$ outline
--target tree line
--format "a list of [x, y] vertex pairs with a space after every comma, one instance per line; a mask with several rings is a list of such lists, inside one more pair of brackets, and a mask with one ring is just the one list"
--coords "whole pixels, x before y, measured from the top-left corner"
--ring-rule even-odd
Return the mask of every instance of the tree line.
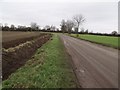
[[61, 22], [61, 29], [63, 33], [68, 32], [69, 34], [74, 33], [76, 33], [78, 37], [79, 33], [80, 24], [81, 26], [85, 21], [85, 19], [81, 14], [79, 15], [72, 16], [74, 17], [70, 20], [65, 21], [64, 18]]
[[11, 26], [8, 26], [6, 22], [4, 26], [1, 24], [0, 25], [0, 30], [5, 31], [35, 31], [50, 32], [66, 33], [70, 34], [73, 33], [77, 35], [78, 36], [80, 34], [86, 34], [99, 35], [114, 36], [119, 36], [118, 32], [116, 31], [112, 31], [111, 34], [103, 33], [93, 33], [91, 30], [90, 32], [87, 28], [86, 30], [82, 27], [81, 26], [86, 20], [84, 16], [80, 14], [78, 15], [74, 15], [72, 18], [72, 19], [65, 20], [65, 19], [62, 20], [60, 26], [61, 28], [60, 29], [52, 25], [50, 26], [51, 25], [47, 25], [43, 28], [40, 28], [40, 27], [37, 23], [33, 22], [30, 23], [30, 27], [18, 25], [18, 27], [14, 27], [16, 26], [12, 24]]
[[52, 25], [51, 26], [47, 25], [43, 28], [41, 29], [39, 25], [37, 23], [33, 22], [29, 24], [31, 25], [30, 26], [26, 26], [18, 25], [16, 28], [16, 26], [12, 24], [13, 25], [9, 26], [8, 25], [6, 22], [4, 26], [1, 24], [0, 25], [0, 29], [3, 31], [39, 31], [50, 32], [54, 32], [59, 31], [59, 29]]
[[64, 18], [61, 22], [61, 26], [60, 24], [62, 32], [62, 33], [66, 33], [71, 34], [72, 33], [77, 34], [77, 38], [79, 34], [86, 34], [97, 35], [110, 36], [119, 36], [118, 32], [116, 31], [112, 31], [110, 34], [106, 33], [95, 33], [92, 31], [88, 31], [88, 29], [85, 30], [82, 26], [80, 29], [80, 27], [86, 20], [83, 15], [79, 14], [81, 15], [77, 15], [73, 16], [74, 17], [70, 20], [64, 20]]

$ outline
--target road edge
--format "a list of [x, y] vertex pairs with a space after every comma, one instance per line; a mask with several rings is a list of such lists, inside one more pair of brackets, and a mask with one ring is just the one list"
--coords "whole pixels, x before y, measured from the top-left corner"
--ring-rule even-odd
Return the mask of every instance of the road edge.
[[68, 52], [68, 51], [65, 46], [63, 41], [60, 36], [61, 35], [57, 35], [60, 37], [58, 37], [63, 45], [64, 46], [64, 50], [68, 58], [69, 62], [69, 63], [72, 67], [71, 66], [72, 69], [72, 73], [73, 71], [76, 81], [75, 79], [76, 86], [77, 84], [77, 88], [82, 88], [82, 87], [79, 82], [77, 75], [77, 73], [75, 71], [74, 63], [72, 59], [72, 57]]

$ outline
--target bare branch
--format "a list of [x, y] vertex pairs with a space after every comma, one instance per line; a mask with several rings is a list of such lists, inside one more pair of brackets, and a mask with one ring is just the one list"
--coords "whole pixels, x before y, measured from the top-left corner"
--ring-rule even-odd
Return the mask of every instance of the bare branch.
[[73, 18], [73, 19], [75, 22], [76, 23], [77, 23], [78, 28], [85, 20], [85, 19], [81, 14], [79, 15], [75, 15]]

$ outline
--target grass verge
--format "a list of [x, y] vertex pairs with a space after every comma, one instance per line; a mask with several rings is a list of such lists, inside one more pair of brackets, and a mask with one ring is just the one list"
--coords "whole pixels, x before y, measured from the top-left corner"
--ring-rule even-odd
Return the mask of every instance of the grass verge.
[[70, 36], [78, 38], [84, 40], [89, 41], [95, 43], [101, 44], [106, 46], [110, 46], [111, 47], [120, 49], [120, 44], [117, 44], [120, 42], [118, 42], [120, 38], [119, 37], [107, 36], [91, 35], [85, 34], [79, 34], [79, 37], [76, 37], [76, 34], [71, 34]]
[[11, 75], [7, 80], [3, 81], [3, 88], [74, 88], [76, 87], [75, 78], [74, 73], [73, 75], [72, 68], [70, 66], [66, 52], [64, 51], [64, 47], [57, 35], [53, 35], [52, 40], [43, 45], [42, 47], [38, 49], [35, 55], [22, 67], [18, 69], [15, 73], [11, 74]]

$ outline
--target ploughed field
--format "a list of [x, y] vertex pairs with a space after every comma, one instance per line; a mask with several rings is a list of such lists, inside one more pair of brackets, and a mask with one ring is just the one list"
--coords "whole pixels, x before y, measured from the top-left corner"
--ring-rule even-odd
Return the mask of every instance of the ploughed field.
[[7, 79], [11, 73], [15, 72], [17, 69], [24, 65], [29, 58], [31, 58], [31, 57], [39, 47], [40, 47], [49, 40], [52, 35], [48, 33], [32, 32], [12, 32], [8, 31], [10, 32], [2, 32], [2, 70], [3, 80]]
[[32, 40], [40, 36], [46, 35], [44, 33], [34, 32], [13, 32], [9, 31], [5, 31], [3, 32], [2, 33], [2, 47], [4, 48], [8, 48], [16, 46], [20, 44], [21, 43], [23, 43], [27, 41]]

